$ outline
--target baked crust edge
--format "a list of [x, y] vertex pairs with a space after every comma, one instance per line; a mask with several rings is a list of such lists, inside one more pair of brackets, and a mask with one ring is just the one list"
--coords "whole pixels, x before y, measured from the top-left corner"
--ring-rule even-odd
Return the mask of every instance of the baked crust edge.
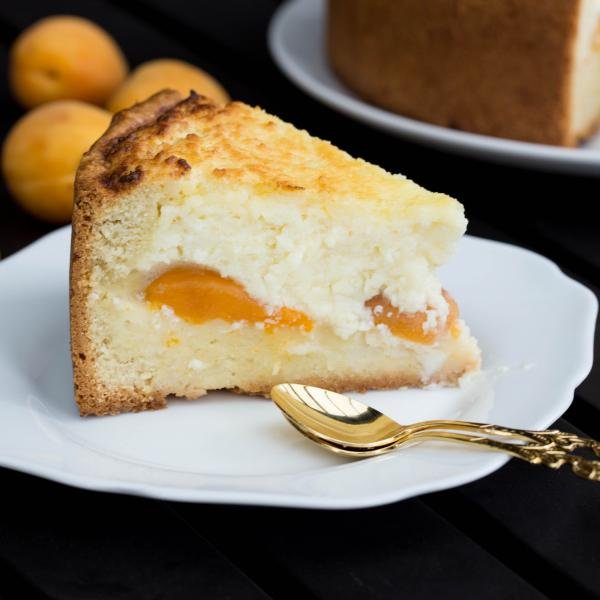
[[81, 415], [116, 414], [120, 412], [162, 408], [166, 406], [165, 395], [160, 393], [149, 395], [136, 390], [109, 390], [98, 378], [95, 367], [96, 353], [89, 335], [90, 321], [88, 311], [88, 300], [92, 267], [91, 255], [95, 230], [107, 205], [119, 199], [117, 192], [99, 184], [107, 169], [106, 156], [111, 147], [119, 144], [135, 131], [154, 122], [182, 101], [181, 93], [171, 90], [163, 90], [143, 102], [115, 114], [107, 130], [82, 157], [75, 179], [74, 204], [72, 220], [71, 254], [69, 284], [70, 328], [71, 350], [75, 398]]

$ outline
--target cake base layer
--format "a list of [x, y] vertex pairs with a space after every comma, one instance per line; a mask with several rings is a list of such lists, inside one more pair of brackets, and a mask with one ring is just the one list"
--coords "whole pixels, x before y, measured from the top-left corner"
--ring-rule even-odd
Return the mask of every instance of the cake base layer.
[[98, 379], [92, 378], [79, 382], [78, 395], [81, 415], [111, 414], [165, 407], [167, 396], [195, 399], [210, 390], [229, 389], [243, 393], [268, 395], [273, 385], [285, 382], [300, 382], [341, 392], [409, 386], [418, 387], [432, 383], [455, 384], [461, 375], [479, 367], [479, 350], [464, 325], [457, 339], [449, 334], [431, 347], [398, 340], [389, 346], [389, 333], [383, 328], [353, 335], [348, 339], [339, 338], [326, 327], [317, 327], [310, 333], [292, 328], [282, 328], [269, 333], [258, 327], [214, 321], [201, 325], [192, 325], [161, 312], [141, 308], [127, 312], [120, 323], [109, 320], [95, 323], [107, 345], [96, 346], [97, 356], [75, 358], [82, 362], [93, 358]]

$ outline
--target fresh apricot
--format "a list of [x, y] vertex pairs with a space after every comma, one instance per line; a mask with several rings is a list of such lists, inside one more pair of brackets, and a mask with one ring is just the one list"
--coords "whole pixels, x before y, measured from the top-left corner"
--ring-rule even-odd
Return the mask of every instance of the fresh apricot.
[[138, 66], [115, 92], [108, 101], [106, 107], [112, 112], [117, 112], [144, 100], [161, 90], [167, 88], [176, 90], [187, 96], [192, 89], [199, 94], [207, 97], [219, 104], [223, 104], [229, 101], [229, 96], [223, 87], [209, 74], [197, 67], [186, 62], [174, 59], [159, 59], [146, 62]]
[[128, 70], [127, 62], [114, 39], [103, 29], [89, 20], [76, 16], [56, 15], [38, 21], [23, 31], [11, 47], [9, 70], [10, 85], [14, 95], [21, 104], [29, 108], [54, 100], [65, 99], [76, 99], [102, 105], [126, 77]]
[[69, 221], [72, 212], [74, 177], [82, 155], [107, 128], [113, 115], [98, 107], [73, 100], [64, 100], [45, 104], [29, 112], [16, 123], [9, 132], [2, 147], [2, 169], [7, 186], [17, 202], [29, 213], [47, 221], [59, 223]]

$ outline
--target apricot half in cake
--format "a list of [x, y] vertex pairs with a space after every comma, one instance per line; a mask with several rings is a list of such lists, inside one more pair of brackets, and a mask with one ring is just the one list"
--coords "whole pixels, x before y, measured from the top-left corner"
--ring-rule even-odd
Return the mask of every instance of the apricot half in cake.
[[479, 367], [479, 349], [458, 315], [457, 304], [436, 278], [435, 268], [447, 259], [466, 226], [461, 204], [446, 195], [428, 192], [409, 180], [366, 163], [266, 113], [238, 102], [219, 107], [194, 94], [183, 101], [176, 92], [165, 91], [115, 116], [109, 129], [83, 158], [77, 175], [71, 265], [71, 333], [76, 397], [81, 414], [103, 414], [163, 407], [169, 394], [192, 399], [216, 388], [266, 394], [278, 382], [301, 382], [340, 391], [455, 383], [462, 374]]

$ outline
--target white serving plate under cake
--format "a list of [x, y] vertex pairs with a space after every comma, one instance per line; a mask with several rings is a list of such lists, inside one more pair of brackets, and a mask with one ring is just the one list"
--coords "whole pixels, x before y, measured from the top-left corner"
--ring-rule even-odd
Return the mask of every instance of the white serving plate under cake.
[[[508, 460], [502, 455], [428, 442], [389, 455], [358, 461], [346, 460], [323, 451], [292, 428], [269, 400], [217, 392], [193, 401], [172, 401], [167, 410], [107, 417], [80, 418], [73, 397], [68, 331], [68, 280], [70, 228], [60, 229], [0, 263], [0, 465], [75, 486], [172, 500], [324, 508], [355, 508], [382, 504], [472, 481], [499, 468]], [[435, 418], [457, 418], [480, 420], [522, 428], [547, 428], [569, 407], [575, 388], [591, 369], [597, 300], [589, 290], [564, 275], [555, 265], [543, 257], [516, 247], [467, 236], [460, 243], [456, 255], [441, 271], [442, 282], [453, 292], [483, 351], [485, 372], [458, 389], [403, 390], [371, 392], [358, 397], [403, 422]]]
[[278, 9], [271, 23], [269, 31], [269, 45], [274, 60], [285, 74], [305, 92], [338, 111], [400, 137], [444, 150], [471, 156], [477, 158], [521, 166], [600, 177], [600, 132], [578, 148], [567, 148], [498, 138], [456, 130], [427, 123], [405, 117], [374, 106], [360, 99], [340, 82], [330, 69], [324, 48], [325, 0], [289, 0]]

